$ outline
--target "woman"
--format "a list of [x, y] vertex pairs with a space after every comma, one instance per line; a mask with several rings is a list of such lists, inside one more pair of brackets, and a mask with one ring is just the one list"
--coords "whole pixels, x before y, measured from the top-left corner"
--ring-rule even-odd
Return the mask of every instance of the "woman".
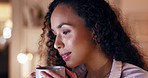
[[[122, 27], [122, 26], [115, 13], [112, 9], [108, 3], [103, 0], [55, 0], [50, 4], [48, 12], [46, 16], [45, 26], [43, 28], [43, 32], [42, 37], [46, 35], [47, 31], [48, 33], [48, 39], [47, 43], [48, 51], [48, 59], [47, 61], [48, 65], [63, 65], [67, 67], [72, 69], [72, 71], [66, 69], [66, 71], [70, 78], [144, 78], [148, 77], [148, 73], [144, 70], [143, 69], [143, 63], [136, 47], [132, 44], [130, 39], [125, 32]], [[53, 72], [54, 71], [49, 70], [48, 72], [43, 72], [41, 73], [43, 77], [48, 78], [64, 78], [58, 74]], [[35, 77], [34, 73], [31, 77]]]

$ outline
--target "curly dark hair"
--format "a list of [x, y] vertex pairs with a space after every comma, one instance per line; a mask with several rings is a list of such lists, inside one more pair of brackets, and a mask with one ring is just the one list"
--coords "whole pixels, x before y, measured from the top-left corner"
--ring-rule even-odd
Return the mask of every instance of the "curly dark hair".
[[54, 0], [50, 5], [48, 9], [48, 12], [44, 19], [46, 19], [44, 23], [43, 32], [41, 36], [43, 37], [47, 36], [48, 38], [47, 44], [46, 44], [48, 48], [48, 59], [47, 61], [48, 65], [65, 65], [65, 63], [59, 55], [58, 51], [54, 48], [54, 41], [56, 36], [52, 33], [51, 29], [51, 25], [50, 21], [51, 15], [55, 8], [59, 5], [65, 5], [70, 7], [73, 8], [76, 13], [82, 18], [83, 18], [86, 24], [86, 28], [87, 27], [95, 32], [96, 37], [96, 41], [101, 47], [101, 48], [107, 56], [111, 59], [116, 59], [116, 60], [128, 63], [133, 64], [142, 68], [143, 68], [144, 64], [139, 53], [138, 52], [137, 48], [132, 44], [131, 40], [127, 34], [124, 30], [121, 23], [118, 18], [115, 12], [107, 2], [103, 0]]

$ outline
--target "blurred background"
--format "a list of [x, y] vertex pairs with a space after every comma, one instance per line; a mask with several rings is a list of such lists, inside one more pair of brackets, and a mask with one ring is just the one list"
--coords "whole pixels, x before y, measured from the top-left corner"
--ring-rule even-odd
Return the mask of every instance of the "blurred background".
[[[39, 59], [38, 42], [40, 39], [41, 29], [43, 25], [44, 17], [47, 10], [47, 8], [49, 4], [52, 0], [0, 0], [0, 78], [27, 78], [32, 71], [34, 71]], [[148, 18], [148, 0], [109, 0], [109, 3], [116, 8], [118, 8], [123, 17], [126, 22], [128, 27], [127, 28], [133, 39], [137, 40], [139, 47], [141, 51], [144, 55], [143, 55], [146, 65], [145, 65], [147, 70], [148, 68]]]

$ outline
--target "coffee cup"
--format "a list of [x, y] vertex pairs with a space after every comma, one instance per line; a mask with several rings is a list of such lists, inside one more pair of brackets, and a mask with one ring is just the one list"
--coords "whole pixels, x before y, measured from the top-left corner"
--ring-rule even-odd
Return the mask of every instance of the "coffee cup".
[[45, 72], [49, 70], [52, 70], [63, 76], [65, 78], [65, 67], [63, 66], [46, 66], [44, 67], [36, 68], [36, 78], [42, 78], [41, 73], [41, 71], [45, 71]]

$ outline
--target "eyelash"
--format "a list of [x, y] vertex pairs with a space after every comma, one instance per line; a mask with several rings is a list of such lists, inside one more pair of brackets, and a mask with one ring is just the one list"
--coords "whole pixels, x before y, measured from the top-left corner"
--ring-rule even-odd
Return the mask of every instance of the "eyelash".
[[71, 32], [69, 31], [71, 30], [67, 30], [62, 32], [64, 33], [62, 34], [66, 35]]

